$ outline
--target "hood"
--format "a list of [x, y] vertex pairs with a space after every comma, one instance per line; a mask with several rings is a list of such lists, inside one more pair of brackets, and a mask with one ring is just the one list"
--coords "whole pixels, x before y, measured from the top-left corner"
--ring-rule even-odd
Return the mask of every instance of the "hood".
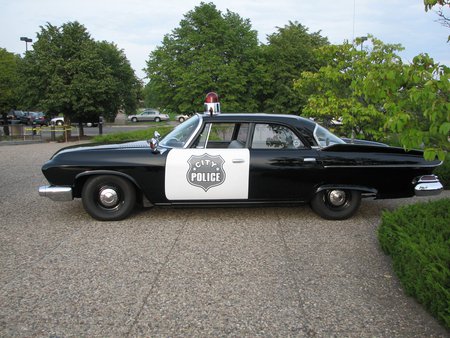
[[134, 141], [132, 142], [128, 142], [111, 144], [99, 143], [90, 143], [72, 146], [66, 147], [61, 149], [55, 153], [52, 157], [53, 159], [57, 155], [78, 152], [82, 151], [85, 152], [92, 152], [104, 150], [112, 150], [127, 149], [146, 148], [150, 149], [149, 145], [147, 141]]

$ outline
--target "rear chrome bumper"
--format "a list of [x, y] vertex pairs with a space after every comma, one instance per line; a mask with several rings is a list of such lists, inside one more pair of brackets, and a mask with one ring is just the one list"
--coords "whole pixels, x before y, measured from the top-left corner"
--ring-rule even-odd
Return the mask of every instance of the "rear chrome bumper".
[[443, 189], [443, 186], [436, 175], [425, 175], [417, 178], [412, 182], [415, 186], [415, 195], [418, 196], [430, 196], [437, 195], [441, 193]]
[[47, 197], [55, 201], [69, 201], [73, 200], [72, 188], [71, 187], [61, 186], [42, 186], [40, 187], [39, 188], [39, 195], [43, 197]]

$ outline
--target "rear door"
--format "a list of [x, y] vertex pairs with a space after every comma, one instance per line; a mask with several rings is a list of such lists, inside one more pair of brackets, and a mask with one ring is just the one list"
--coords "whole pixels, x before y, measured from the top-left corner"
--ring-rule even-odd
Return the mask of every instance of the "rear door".
[[250, 145], [250, 154], [251, 160], [249, 182], [249, 200], [262, 202], [273, 201], [305, 201], [309, 199], [323, 172], [318, 152], [304, 145], [304, 143], [290, 127], [273, 123], [256, 123]]

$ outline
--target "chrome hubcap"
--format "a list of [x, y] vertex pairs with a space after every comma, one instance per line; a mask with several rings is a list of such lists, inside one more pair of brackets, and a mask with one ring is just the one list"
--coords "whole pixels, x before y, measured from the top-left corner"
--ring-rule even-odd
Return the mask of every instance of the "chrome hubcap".
[[100, 191], [99, 195], [99, 199], [102, 205], [106, 207], [111, 207], [115, 206], [118, 202], [119, 198], [117, 193], [114, 189], [110, 188], [105, 188]]
[[346, 202], [346, 194], [344, 191], [340, 190], [333, 190], [329, 192], [328, 196], [330, 203], [334, 206], [341, 206], [345, 204]]

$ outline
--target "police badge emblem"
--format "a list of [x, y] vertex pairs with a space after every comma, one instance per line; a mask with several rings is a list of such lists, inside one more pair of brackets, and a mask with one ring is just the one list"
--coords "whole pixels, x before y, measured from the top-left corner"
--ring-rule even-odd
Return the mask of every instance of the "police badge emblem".
[[225, 161], [220, 155], [213, 156], [205, 153], [205, 154], [198, 156], [193, 155], [188, 159], [189, 169], [186, 175], [188, 181], [191, 185], [202, 188], [206, 192], [211, 188], [221, 185], [225, 180], [226, 174], [223, 168]]

